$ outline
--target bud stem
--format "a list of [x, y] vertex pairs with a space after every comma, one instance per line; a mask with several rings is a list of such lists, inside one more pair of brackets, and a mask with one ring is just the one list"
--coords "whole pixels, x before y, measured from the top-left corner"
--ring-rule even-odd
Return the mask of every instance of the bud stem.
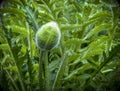
[[48, 51], [40, 51], [40, 55], [39, 64], [39, 81], [40, 91], [50, 91], [50, 72], [48, 66], [49, 68], [48, 63]]
[[43, 51], [40, 51], [39, 66], [39, 77], [38, 75], [39, 81], [39, 89], [40, 91], [44, 91], [44, 81], [43, 77], [44, 79], [43, 74]]
[[48, 51], [45, 51], [45, 58], [44, 63], [45, 75], [45, 87], [46, 91], [50, 91], [50, 73], [48, 63]]

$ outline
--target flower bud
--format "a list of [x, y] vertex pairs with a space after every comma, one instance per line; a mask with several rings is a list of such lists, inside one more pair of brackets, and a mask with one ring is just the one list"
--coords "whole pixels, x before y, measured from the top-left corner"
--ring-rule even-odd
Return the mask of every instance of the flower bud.
[[52, 49], [58, 45], [59, 44], [61, 35], [60, 30], [56, 22], [53, 21], [45, 24], [40, 28], [39, 28], [36, 34], [36, 41], [38, 48], [42, 49], [43, 50], [48, 50]]

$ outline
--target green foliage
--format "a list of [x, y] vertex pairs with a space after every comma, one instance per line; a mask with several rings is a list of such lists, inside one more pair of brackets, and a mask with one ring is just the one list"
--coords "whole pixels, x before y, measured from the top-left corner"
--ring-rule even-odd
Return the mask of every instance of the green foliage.
[[[4, 91], [42, 91], [46, 90], [59, 91], [117, 91], [120, 87], [120, 50], [119, 52], [120, 46], [120, 12], [118, 3], [114, 0], [54, 0], [4, 0], [0, 5], [0, 87]], [[57, 22], [61, 32], [61, 37], [60, 44], [53, 49], [43, 53], [41, 48], [40, 51], [36, 43], [35, 36], [38, 29], [43, 25], [51, 21]], [[48, 34], [42, 35], [47, 38]], [[46, 88], [49, 87], [49, 89]]]

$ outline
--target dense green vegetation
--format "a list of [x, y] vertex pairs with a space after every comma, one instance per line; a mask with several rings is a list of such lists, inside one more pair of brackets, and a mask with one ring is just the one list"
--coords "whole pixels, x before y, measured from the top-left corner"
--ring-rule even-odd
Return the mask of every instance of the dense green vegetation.
[[[120, 87], [120, 9], [118, 3], [114, 0], [4, 0], [0, 5], [0, 88], [4, 91], [117, 91]], [[35, 36], [38, 29], [43, 25], [51, 21], [57, 22], [61, 32], [61, 39], [59, 45], [52, 49], [47, 51], [43, 51], [37, 47]]]

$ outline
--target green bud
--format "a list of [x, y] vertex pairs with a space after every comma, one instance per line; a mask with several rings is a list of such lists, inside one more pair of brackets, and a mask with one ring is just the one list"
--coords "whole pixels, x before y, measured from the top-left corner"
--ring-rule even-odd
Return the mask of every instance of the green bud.
[[42, 49], [43, 50], [48, 50], [52, 49], [58, 45], [59, 44], [61, 35], [60, 30], [56, 22], [52, 21], [52, 22], [47, 23], [40, 28], [38, 30], [36, 34], [36, 40], [38, 48]]

